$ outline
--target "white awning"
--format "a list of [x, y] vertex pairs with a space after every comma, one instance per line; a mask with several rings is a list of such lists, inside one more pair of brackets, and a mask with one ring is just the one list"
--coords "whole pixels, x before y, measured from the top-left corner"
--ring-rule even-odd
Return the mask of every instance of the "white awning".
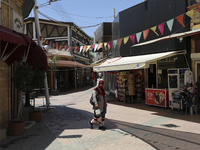
[[145, 42], [144, 42], [137, 44], [132, 45], [131, 47], [134, 47], [141, 46], [157, 42], [170, 39], [175, 38], [181, 38], [197, 34], [200, 34], [200, 28], [196, 29], [193, 29], [195, 30], [179, 33], [178, 33], [167, 36], [159, 38]]
[[144, 55], [135, 56], [127, 57], [123, 57], [120, 59], [116, 61], [109, 63], [104, 63], [98, 66], [94, 66], [93, 69], [95, 72], [108, 71], [126, 70], [139, 69], [148, 68], [150, 63], [151, 63], [164, 58], [169, 57], [180, 54], [184, 54], [187, 52], [184, 50], [180, 50], [182, 51], [175, 51], [160, 53]]

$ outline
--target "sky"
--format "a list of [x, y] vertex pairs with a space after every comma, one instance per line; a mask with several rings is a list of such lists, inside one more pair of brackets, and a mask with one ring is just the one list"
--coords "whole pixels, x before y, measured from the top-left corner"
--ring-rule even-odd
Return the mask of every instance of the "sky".
[[[104, 22], [113, 22], [114, 18], [114, 7], [115, 9], [115, 17], [120, 12], [126, 9], [138, 4], [142, 2], [144, 2], [144, 0], [59, 0], [55, 2], [52, 2], [50, 6], [47, 0], [37, 0], [37, 6], [39, 7], [38, 12], [39, 10], [39, 18], [41, 18], [45, 19], [50, 18], [54, 20], [61, 21], [69, 22], [73, 22], [78, 26], [87, 34], [92, 37], [94, 37], [94, 33], [99, 26], [98, 24], [100, 24]], [[34, 17], [34, 14], [32, 10], [29, 16], [30, 17]]]

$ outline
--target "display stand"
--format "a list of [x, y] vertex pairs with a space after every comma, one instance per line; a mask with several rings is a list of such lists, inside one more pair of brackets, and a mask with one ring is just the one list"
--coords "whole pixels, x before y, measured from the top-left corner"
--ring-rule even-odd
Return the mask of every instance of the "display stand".
[[180, 89], [183, 89], [185, 87], [184, 84], [184, 75], [186, 70], [188, 70], [188, 68], [184, 68], [178, 69], [174, 68], [172, 69], [168, 69], [168, 83], [169, 99], [169, 107], [173, 109], [173, 108], [178, 109], [180, 108], [180, 104], [176, 103], [173, 103], [173, 100], [172, 93]]

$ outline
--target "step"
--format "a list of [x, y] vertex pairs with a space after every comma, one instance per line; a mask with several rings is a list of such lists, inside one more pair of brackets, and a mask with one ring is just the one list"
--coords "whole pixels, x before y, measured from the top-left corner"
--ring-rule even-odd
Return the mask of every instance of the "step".
[[6, 129], [0, 128], [0, 141], [6, 138]]

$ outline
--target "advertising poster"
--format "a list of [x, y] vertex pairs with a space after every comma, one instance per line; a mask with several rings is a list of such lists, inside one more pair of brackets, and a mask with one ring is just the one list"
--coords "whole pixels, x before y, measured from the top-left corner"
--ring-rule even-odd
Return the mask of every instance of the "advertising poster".
[[158, 89], [146, 89], [146, 104], [154, 105], [163, 107], [167, 107], [168, 99], [168, 90]]

